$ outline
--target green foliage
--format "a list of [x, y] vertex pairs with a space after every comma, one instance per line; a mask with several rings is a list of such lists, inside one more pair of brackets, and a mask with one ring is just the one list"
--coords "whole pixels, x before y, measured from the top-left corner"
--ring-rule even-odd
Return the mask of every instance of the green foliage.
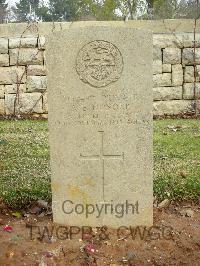
[[[196, 18], [200, 17], [200, 5], [199, 0], [124, 0], [54, 0], [49, 0], [48, 5], [44, 5], [44, 1], [38, 0], [21, 0], [17, 3], [16, 14], [19, 21], [26, 21], [31, 19], [30, 14], [30, 4], [35, 14], [35, 19], [45, 21], [64, 21], [87, 20], [111, 20], [134, 19], [140, 18], [141, 19], [150, 19], [185, 18]], [[1, 0], [0, 5], [1, 7], [1, 2], [6, 2]]]
[[148, 8], [147, 12], [149, 16], [150, 12], [152, 14], [148, 17], [151, 19], [163, 19], [184, 18], [198, 18], [200, 15], [200, 4], [198, 0], [189, 0], [191, 1], [185, 0], [147, 0]]
[[39, 0], [20, 0], [19, 3], [16, 3], [16, 12], [17, 20], [21, 22], [24, 22], [29, 20], [30, 18], [27, 16], [30, 15], [30, 11], [35, 12], [35, 15], [37, 15], [37, 13], [39, 6]]
[[8, 6], [6, 2], [6, 0], [0, 0], [0, 23], [3, 23], [6, 17], [6, 10]]
[[74, 1], [68, 0], [49, 0], [49, 12], [51, 19], [51, 20], [58, 21], [68, 21], [92, 19], [95, 20], [113, 20], [117, 18], [117, 17], [115, 13], [116, 9], [118, 6], [117, 1], [113, 0], [106, 0], [102, 1], [92, 0], [72, 0]]
[[116, 13], [116, 9], [117, 9], [119, 5], [118, 1], [112, 0], [104, 0], [101, 7], [97, 10], [99, 10], [97, 17], [97, 20], [115, 20], [117, 17]]
[[72, 0], [74, 1], [68, 0], [49, 0], [49, 12], [53, 21], [72, 21], [76, 19], [78, 10], [78, 0]]

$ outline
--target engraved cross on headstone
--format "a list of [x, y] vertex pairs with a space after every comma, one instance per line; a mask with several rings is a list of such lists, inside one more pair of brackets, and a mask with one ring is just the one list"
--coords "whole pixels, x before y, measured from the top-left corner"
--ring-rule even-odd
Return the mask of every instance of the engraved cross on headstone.
[[103, 131], [99, 131], [101, 137], [101, 141], [100, 152], [98, 155], [86, 155], [80, 154], [81, 159], [86, 160], [99, 160], [101, 162], [102, 168], [102, 172], [103, 190], [103, 199], [105, 202], [105, 160], [114, 159], [122, 159], [124, 162], [124, 154], [123, 152], [120, 156], [119, 154], [115, 155], [109, 154], [105, 154], [104, 149], [104, 133]]

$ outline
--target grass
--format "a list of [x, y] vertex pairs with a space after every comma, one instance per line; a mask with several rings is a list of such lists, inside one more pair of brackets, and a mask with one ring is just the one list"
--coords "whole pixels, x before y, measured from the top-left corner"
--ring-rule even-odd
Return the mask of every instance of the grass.
[[[19, 209], [33, 201], [38, 199], [51, 200], [50, 175], [48, 136], [48, 126], [46, 121], [34, 121], [27, 120], [23, 121], [0, 121], [0, 196], [6, 204], [15, 209]], [[200, 120], [160, 120], [154, 122], [154, 193], [160, 201], [165, 198], [176, 200], [197, 200], [200, 196]], [[170, 126], [180, 126], [179, 130], [175, 131], [167, 127]]]
[[[160, 199], [168, 198], [178, 200], [197, 200], [200, 196], [200, 120], [162, 120], [154, 122], [154, 194]], [[168, 126], [180, 127], [180, 129], [176, 131], [168, 128]]]

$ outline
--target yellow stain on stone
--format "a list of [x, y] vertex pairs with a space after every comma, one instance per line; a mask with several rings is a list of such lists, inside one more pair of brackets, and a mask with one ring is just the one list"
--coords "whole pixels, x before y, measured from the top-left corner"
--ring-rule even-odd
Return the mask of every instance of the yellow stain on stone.
[[69, 187], [68, 185], [68, 189], [69, 195], [67, 195], [74, 199], [78, 199], [82, 201], [82, 202], [86, 204], [87, 203], [89, 202], [88, 196], [85, 192], [80, 189], [80, 187], [76, 186], [74, 186], [70, 185]]
[[94, 187], [95, 186], [95, 182], [94, 181], [91, 177], [89, 178], [86, 177], [84, 180], [84, 185], [93, 186]]
[[58, 183], [52, 183], [51, 186], [53, 191], [56, 192], [60, 191], [60, 184]]

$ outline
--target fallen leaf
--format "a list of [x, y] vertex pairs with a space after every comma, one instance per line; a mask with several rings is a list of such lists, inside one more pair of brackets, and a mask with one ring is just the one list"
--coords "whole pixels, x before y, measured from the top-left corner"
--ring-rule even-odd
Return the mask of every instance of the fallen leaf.
[[43, 257], [44, 256], [48, 258], [50, 258], [54, 256], [55, 255], [51, 252], [47, 251], [43, 253]]
[[186, 178], [187, 177], [187, 173], [183, 171], [180, 172], [181, 177]]
[[13, 217], [20, 218], [22, 217], [22, 214], [19, 212], [13, 212], [12, 215]]
[[3, 229], [3, 231], [8, 232], [9, 232], [9, 233], [13, 231], [13, 230], [12, 226], [10, 226], [6, 225]]
[[88, 252], [91, 253], [89, 252], [94, 253], [95, 252], [95, 248], [94, 244], [87, 244], [84, 248], [86, 252]]
[[6, 257], [11, 258], [14, 256], [14, 252], [12, 251], [8, 252], [6, 252]]

